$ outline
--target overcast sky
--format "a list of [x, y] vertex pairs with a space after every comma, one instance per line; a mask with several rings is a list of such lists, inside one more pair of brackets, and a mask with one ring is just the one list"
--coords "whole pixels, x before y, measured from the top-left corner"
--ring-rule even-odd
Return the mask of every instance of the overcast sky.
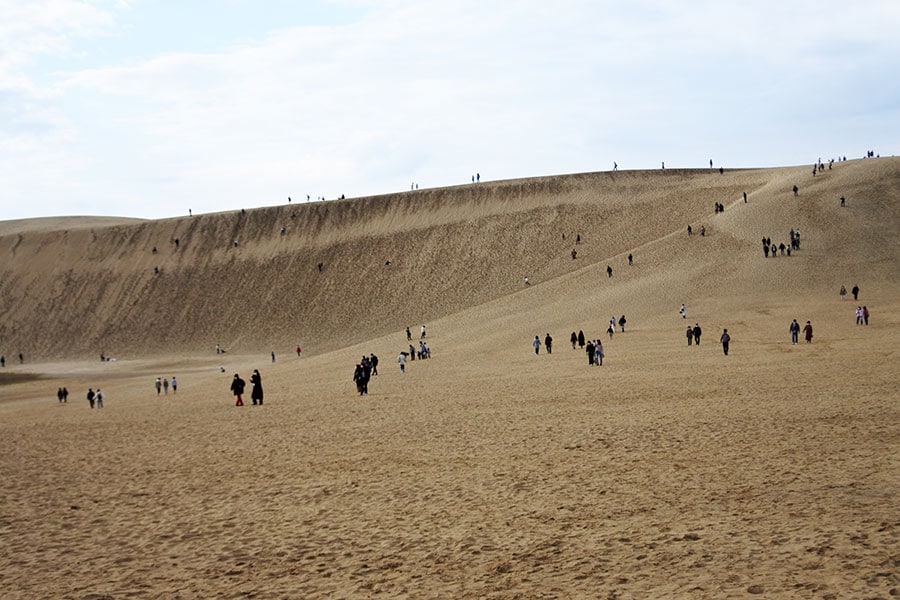
[[843, 155], [854, 159], [870, 148], [883, 155], [895, 154], [900, 137], [900, 1], [880, 0], [866, 2], [785, 0], [509, 1], [441, 0], [0, 0], [0, 220], [57, 215], [100, 215], [156, 218], [273, 205], [319, 197], [358, 196], [465, 183], [476, 173], [489, 180], [603, 170], [666, 167], [749, 167], [806, 164]]

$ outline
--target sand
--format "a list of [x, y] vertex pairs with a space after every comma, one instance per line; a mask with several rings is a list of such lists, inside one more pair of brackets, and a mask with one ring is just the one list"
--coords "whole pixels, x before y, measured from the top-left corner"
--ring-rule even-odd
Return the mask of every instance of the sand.
[[[482, 184], [315, 205], [295, 214], [304, 231], [277, 235], [285, 207], [157, 222], [119, 223], [69, 231], [19, 231], [0, 237], [4, 255], [2, 347], [7, 361], [31, 340], [24, 366], [10, 361], [2, 374], [42, 377], [0, 386], [0, 586], [7, 597], [500, 598], [889, 598], [900, 591], [898, 423], [898, 159], [871, 159], [838, 164], [813, 180], [806, 167], [725, 172], [620, 172]], [[235, 407], [227, 388], [235, 371], [247, 379], [255, 367], [263, 374], [265, 406]], [[760, 236], [785, 239], [791, 226], [802, 230], [802, 248], [791, 257], [762, 258]], [[605, 366], [591, 368], [567, 338], [578, 329], [605, 341]], [[395, 358], [424, 322], [434, 357], [409, 363], [401, 375]], [[358, 397], [350, 375], [362, 353], [381, 357], [367, 397]], [[869, 326], [856, 326], [852, 298], [841, 302], [836, 290], [858, 283], [872, 315]], [[237, 251], [217, 242], [240, 218], [256, 221]], [[814, 324], [814, 343], [791, 345], [787, 326], [793, 318]], [[684, 326], [698, 321], [705, 330], [701, 346], [686, 346]], [[90, 410], [83, 396], [88, 387], [104, 389], [106, 408]], [[156, 395], [154, 379], [178, 376], [178, 394]], [[550, 332], [554, 353], [535, 356], [530, 341]], [[626, 331], [606, 338], [609, 315], [628, 315]], [[162, 258], [166, 287], [149, 277], [146, 266]], [[164, 242], [174, 231], [188, 241], [177, 256]], [[726, 326], [734, 339], [726, 358], [717, 339]], [[707, 236], [686, 236], [686, 224], [706, 225]], [[575, 262], [569, 255], [577, 231], [584, 237]], [[63, 384], [73, 393], [65, 406], [54, 395]], [[96, 359], [104, 339], [115, 362]], [[320, 256], [328, 256], [322, 278], [314, 267]], [[283, 309], [281, 296], [303, 299]], [[727, 208], [713, 216], [713, 198]], [[148, 256], [157, 243], [167, 255]], [[796, 180], [802, 196], [790, 198]]]

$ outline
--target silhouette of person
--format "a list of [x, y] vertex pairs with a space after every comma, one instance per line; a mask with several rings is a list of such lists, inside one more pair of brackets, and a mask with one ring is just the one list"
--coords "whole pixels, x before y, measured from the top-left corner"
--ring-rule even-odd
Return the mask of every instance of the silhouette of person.
[[263, 405], [263, 389], [261, 381], [261, 377], [258, 370], [254, 369], [250, 379], [252, 386], [251, 395], [252, 405]]

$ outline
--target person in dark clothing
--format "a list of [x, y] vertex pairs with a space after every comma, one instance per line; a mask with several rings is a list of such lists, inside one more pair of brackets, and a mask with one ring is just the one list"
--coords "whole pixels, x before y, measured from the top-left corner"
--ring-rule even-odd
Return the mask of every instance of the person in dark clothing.
[[730, 336], [728, 333], [727, 329], [724, 329], [720, 340], [722, 344], [723, 348], [724, 355], [728, 355], [729, 348], [729, 344], [731, 340]]
[[687, 341], [687, 345], [690, 346], [692, 345], [693, 337], [693, 329], [689, 326], [688, 325], [686, 333]]
[[66, 387], [62, 387], [62, 399], [63, 403], [67, 403], [67, 400], [69, 393]]
[[579, 348], [584, 348], [585, 346], [585, 337], [582, 330], [579, 330], [577, 338], [578, 340]]
[[623, 332], [625, 327], [626, 321], [625, 315], [623, 315], [619, 318], [618, 323], [620, 327], [620, 331]]
[[236, 399], [235, 406], [244, 406], [242, 398], [244, 391], [246, 383], [236, 372], [230, 387], [231, 390]]
[[377, 376], [378, 374], [377, 368], [378, 362], [378, 358], [373, 352], [370, 356], [370, 362], [372, 370], [372, 376]]
[[790, 325], [789, 329], [791, 336], [791, 341], [792, 345], [796, 345], [798, 343], [798, 339], [800, 330], [800, 325], [795, 318]]
[[410, 341], [411, 341], [411, 332], [409, 328], [410, 327], [406, 327], [406, 332], [407, 340]]
[[606, 271], [608, 275], [609, 278], [613, 277], [612, 276], [612, 267], [609, 265], [607, 265]]
[[356, 367], [354, 372], [353, 379], [356, 383], [359, 394], [363, 396], [367, 395], [367, 387], [370, 377], [370, 371], [364, 362], [360, 362]]
[[576, 349], [576, 345], [578, 341], [578, 339], [577, 334], [573, 331], [570, 336], [570, 340], [573, 350]]
[[854, 285], [852, 289], [851, 288], [851, 292], [854, 298], [854, 300], [858, 300], [858, 295], [860, 290], [858, 285]]
[[90, 408], [92, 409], [94, 408], [95, 398], [95, 394], [91, 387], [87, 393], [87, 399], [89, 403]]
[[252, 386], [251, 395], [252, 405], [263, 405], [263, 389], [260, 374], [258, 370], [254, 370], [250, 378], [250, 381]]
[[695, 323], [695, 325], [693, 329], [693, 335], [696, 345], [699, 346], [700, 344], [701, 337], [702, 331], [699, 325]]
[[811, 343], [813, 336], [813, 329], [810, 321], [807, 321], [803, 329], [805, 340], [807, 344]]
[[545, 337], [544, 343], [546, 348], [547, 353], [550, 354], [552, 353], [552, 338], [548, 332]]
[[595, 355], [593, 342], [588, 341], [585, 350], [587, 354], [589, 367], [594, 365], [594, 357]]
[[63, 394], [61, 386], [60, 388], [58, 388], [57, 394], [58, 402], [61, 403], [63, 402]]

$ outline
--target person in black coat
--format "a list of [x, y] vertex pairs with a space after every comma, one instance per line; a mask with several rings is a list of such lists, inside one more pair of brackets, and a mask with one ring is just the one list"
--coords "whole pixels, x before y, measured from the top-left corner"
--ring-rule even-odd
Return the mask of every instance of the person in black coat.
[[578, 343], [580, 348], [584, 348], [585, 346], [585, 337], [582, 330], [579, 330], [577, 338], [578, 339]]
[[700, 344], [701, 335], [702, 331], [699, 325], [695, 323], [695, 325], [693, 329], [693, 334], [694, 340], [697, 346], [701, 345]]
[[235, 406], [244, 406], [242, 398], [244, 391], [246, 383], [243, 379], [240, 378], [239, 374], [235, 373], [232, 383], [230, 388], [233, 394], [236, 398]]
[[353, 379], [357, 385], [357, 389], [360, 395], [363, 396], [367, 395], [367, 387], [370, 377], [370, 369], [361, 361], [356, 367], [354, 372]]
[[251, 395], [252, 405], [263, 405], [263, 388], [261, 382], [261, 377], [258, 370], [254, 370], [250, 379], [252, 386]]

